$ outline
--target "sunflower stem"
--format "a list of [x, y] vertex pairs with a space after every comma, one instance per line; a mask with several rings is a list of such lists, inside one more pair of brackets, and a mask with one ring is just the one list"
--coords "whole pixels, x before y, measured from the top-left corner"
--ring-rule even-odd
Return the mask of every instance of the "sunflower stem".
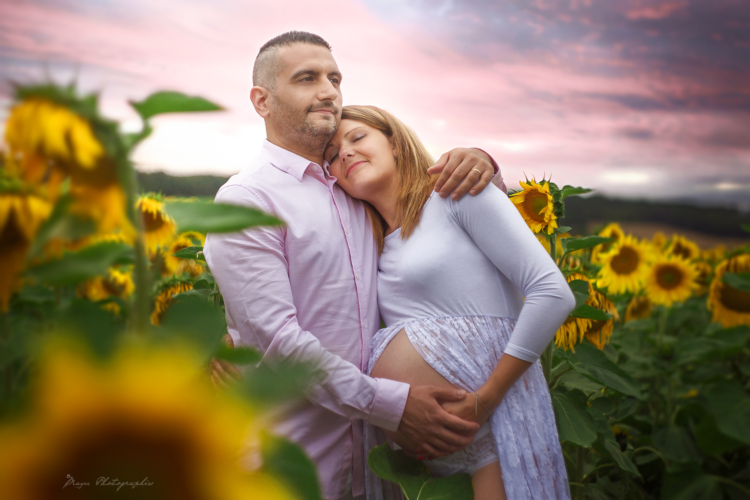
[[123, 182], [126, 194], [128, 214], [136, 232], [136, 238], [134, 247], [135, 253], [134, 281], [135, 287], [135, 297], [134, 304], [130, 311], [129, 321], [132, 332], [139, 334], [145, 334], [149, 323], [151, 283], [145, 246], [145, 239], [142, 219], [139, 212], [135, 210], [138, 186], [135, 168], [130, 164], [129, 168], [130, 172]]

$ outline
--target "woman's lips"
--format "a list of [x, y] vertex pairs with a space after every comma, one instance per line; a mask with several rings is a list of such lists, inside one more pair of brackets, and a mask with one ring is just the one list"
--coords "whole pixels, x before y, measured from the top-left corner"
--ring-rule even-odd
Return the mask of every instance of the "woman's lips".
[[346, 176], [347, 178], [349, 174], [356, 166], [357, 166], [362, 163], [364, 163], [364, 161], [359, 161], [354, 163], [347, 169]]

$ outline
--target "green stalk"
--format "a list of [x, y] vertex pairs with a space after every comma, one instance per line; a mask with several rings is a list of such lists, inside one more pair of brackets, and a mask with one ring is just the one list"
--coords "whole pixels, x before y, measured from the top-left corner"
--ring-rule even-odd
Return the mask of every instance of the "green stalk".
[[[11, 337], [10, 334], [9, 313], [0, 311], [0, 337], [8, 346]], [[10, 399], [12, 392], [12, 381], [13, 375], [12, 366], [12, 362], [9, 362], [4, 369], [4, 391], [6, 399]]]
[[129, 175], [124, 178], [123, 186], [126, 194], [128, 215], [137, 233], [134, 249], [135, 253], [135, 266], [134, 270], [135, 298], [129, 317], [129, 321], [131, 332], [144, 335], [149, 324], [151, 283], [145, 246], [145, 239], [142, 220], [136, 211], [135, 206], [137, 195], [137, 182], [136, 173], [132, 164], [128, 164]]

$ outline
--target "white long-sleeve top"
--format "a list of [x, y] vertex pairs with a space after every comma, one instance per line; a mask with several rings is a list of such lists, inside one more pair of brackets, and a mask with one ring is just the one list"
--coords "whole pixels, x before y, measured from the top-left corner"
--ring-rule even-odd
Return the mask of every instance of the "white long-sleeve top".
[[553, 338], [557, 330], [575, 306], [575, 299], [562, 273], [528, 227], [520, 214], [508, 197], [498, 189], [487, 189], [476, 196], [467, 196], [458, 201], [433, 194], [424, 207], [419, 225], [408, 239], [401, 239], [400, 229], [386, 236], [384, 250], [379, 261], [377, 290], [380, 314], [387, 326], [412, 319], [451, 316], [489, 316], [511, 318], [517, 320], [505, 353], [530, 362], [535, 361]]

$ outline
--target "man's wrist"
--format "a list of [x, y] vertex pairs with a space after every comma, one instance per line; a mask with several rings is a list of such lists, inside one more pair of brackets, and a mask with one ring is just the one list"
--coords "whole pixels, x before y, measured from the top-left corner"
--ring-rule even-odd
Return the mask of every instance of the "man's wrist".
[[368, 423], [393, 432], [397, 431], [405, 408], [409, 393], [410, 385], [405, 383], [388, 379], [376, 378], [378, 385], [370, 414], [368, 419]]

